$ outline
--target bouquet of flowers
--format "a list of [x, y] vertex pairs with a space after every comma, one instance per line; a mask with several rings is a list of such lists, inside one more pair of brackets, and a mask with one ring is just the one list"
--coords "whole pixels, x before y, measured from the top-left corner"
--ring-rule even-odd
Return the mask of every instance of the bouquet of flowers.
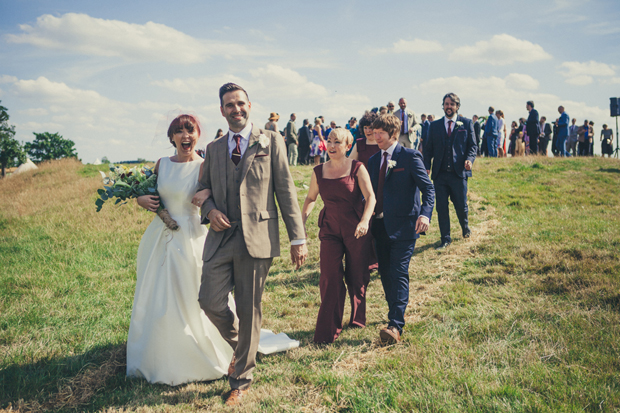
[[[116, 166], [111, 163], [108, 175], [100, 171], [103, 179], [104, 189], [97, 189], [99, 197], [95, 202], [98, 213], [102, 208], [103, 204], [108, 200], [116, 198], [115, 204], [126, 203], [128, 199], [135, 198], [145, 195], [151, 195], [158, 196], [157, 185], [157, 176], [151, 168], [140, 165], [130, 168], [123, 165]], [[160, 203], [156, 213], [168, 228], [173, 231], [178, 229], [178, 225], [165, 208], [160, 198]]]

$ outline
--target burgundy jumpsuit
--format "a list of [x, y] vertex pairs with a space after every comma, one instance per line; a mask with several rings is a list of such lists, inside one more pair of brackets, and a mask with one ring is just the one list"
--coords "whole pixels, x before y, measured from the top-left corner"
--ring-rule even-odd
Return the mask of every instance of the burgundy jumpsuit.
[[[314, 169], [324, 207], [319, 216], [318, 224], [320, 228], [319, 236], [320, 242], [320, 284], [321, 304], [317, 319], [314, 342], [319, 343], [331, 343], [337, 338], [342, 330], [342, 323], [347, 287], [351, 303], [351, 312], [350, 325], [363, 328], [366, 323], [366, 305], [365, 296], [370, 277], [368, 266], [372, 248], [372, 237], [369, 232], [363, 237], [355, 239], [355, 231], [363, 214], [364, 204], [362, 193], [357, 180], [357, 173], [362, 163], [353, 159], [350, 176], [326, 180], [322, 175], [322, 165], [318, 165]], [[343, 267], [343, 255], [346, 260]]]

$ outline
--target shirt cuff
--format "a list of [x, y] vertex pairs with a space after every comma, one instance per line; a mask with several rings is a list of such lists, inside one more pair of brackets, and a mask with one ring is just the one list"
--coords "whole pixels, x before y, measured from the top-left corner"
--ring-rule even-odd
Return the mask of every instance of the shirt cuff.
[[291, 241], [291, 245], [302, 245], [306, 243], [306, 239], [299, 239], [297, 240], [293, 240]]
[[424, 215], [419, 215], [419, 217], [423, 217], [427, 218], [427, 219], [429, 222], [430, 224], [430, 218]]

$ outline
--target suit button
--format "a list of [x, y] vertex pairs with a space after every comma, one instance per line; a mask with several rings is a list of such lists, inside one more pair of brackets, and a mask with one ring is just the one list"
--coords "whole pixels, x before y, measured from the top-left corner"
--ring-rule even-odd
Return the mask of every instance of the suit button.
[[236, 183], [239, 183], [239, 180], [236, 180]]
[[235, 171], [238, 171], [239, 170], [238, 166], [236, 169], [235, 167]]

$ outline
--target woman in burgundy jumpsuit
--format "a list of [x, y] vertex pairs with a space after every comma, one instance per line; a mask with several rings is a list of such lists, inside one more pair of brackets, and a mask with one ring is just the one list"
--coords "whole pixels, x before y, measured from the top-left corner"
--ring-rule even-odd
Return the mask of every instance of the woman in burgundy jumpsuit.
[[[343, 327], [342, 323], [347, 287], [351, 303], [351, 312], [350, 325], [357, 327], [364, 327], [366, 323], [366, 307], [365, 296], [370, 277], [368, 266], [372, 247], [371, 236], [368, 232], [369, 222], [376, 202], [369, 175], [362, 163], [346, 157], [346, 152], [352, 146], [353, 137], [345, 128], [333, 129], [328, 137], [326, 146], [331, 160], [315, 167], [312, 176], [311, 185], [302, 210], [304, 224], [312, 209], [319, 193], [325, 205], [319, 216], [320, 264], [321, 271], [319, 284], [321, 297], [321, 305], [317, 319], [314, 343], [331, 343], [338, 337]], [[346, 262], [343, 267], [343, 256]]]

